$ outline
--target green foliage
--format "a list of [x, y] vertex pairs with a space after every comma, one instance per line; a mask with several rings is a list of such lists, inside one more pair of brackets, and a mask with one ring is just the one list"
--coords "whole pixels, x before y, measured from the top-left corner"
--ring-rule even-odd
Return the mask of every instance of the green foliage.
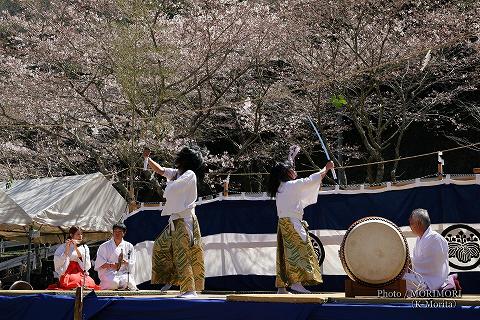
[[346, 105], [347, 104], [347, 100], [341, 95], [333, 95], [330, 100], [331, 104], [336, 108], [339, 109]]

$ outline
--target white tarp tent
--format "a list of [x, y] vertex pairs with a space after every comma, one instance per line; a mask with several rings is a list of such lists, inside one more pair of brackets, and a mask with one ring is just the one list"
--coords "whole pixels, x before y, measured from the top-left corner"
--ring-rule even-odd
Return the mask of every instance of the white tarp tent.
[[65, 234], [72, 225], [79, 226], [84, 232], [85, 240], [99, 240], [109, 237], [112, 225], [121, 219], [126, 209], [126, 201], [100, 172], [94, 174], [48, 178], [13, 181], [8, 188], [6, 183], [0, 183], [0, 236], [7, 238], [25, 237], [32, 226], [35, 234], [41, 236], [35, 238], [35, 242], [63, 242]]
[[0, 226], [0, 230], [2, 230], [10, 228], [14, 228], [19, 225], [26, 225], [30, 223], [31, 219], [25, 211], [12, 199], [3, 191], [5, 190], [0, 189], [0, 216], [10, 217], [9, 223], [4, 226], [2, 220], [2, 224]]

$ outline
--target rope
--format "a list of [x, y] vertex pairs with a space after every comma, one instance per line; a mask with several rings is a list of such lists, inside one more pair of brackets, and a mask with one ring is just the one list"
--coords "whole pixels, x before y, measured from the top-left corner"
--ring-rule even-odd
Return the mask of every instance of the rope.
[[419, 273], [414, 270], [413, 262], [411, 262], [412, 264], [413, 265], [409, 266], [407, 272], [413, 274], [415, 277], [417, 281], [410, 281], [415, 287], [415, 291], [421, 291], [429, 288], [427, 286], [423, 276]]
[[[474, 146], [480, 145], [480, 141], [476, 143], [474, 143], [462, 146], [447, 149], [421, 154], [411, 156], [403, 157], [387, 160], [372, 162], [354, 165], [351, 165], [335, 167], [335, 169], [347, 169], [372, 165], [388, 163], [397, 161], [408, 160], [427, 156], [436, 155], [440, 152], [444, 153], [466, 148], [470, 148]], [[267, 175], [270, 173], [262, 172], [255, 173], [208, 173], [208, 175], [219, 176], [224, 176], [228, 175], [235, 176], [239, 176], [262, 175]], [[300, 170], [296, 172], [312, 172], [319, 171], [316, 169], [309, 169], [307, 170]]]
[[440, 152], [447, 152], [454, 151], [460, 149], [469, 148], [473, 146], [480, 145], [480, 142], [476, 142], [478, 143], [475, 143], [463, 146], [456, 147], [448, 149], [431, 152], [412, 156], [404, 157], [400, 157], [396, 159], [385, 160], [383, 161], [373, 162], [365, 164], [354, 165], [339, 167], [338, 168], [347, 168], [362, 167], [360, 166], [379, 164], [392, 162], [397, 161], [406, 160], [423, 157], [425, 156], [436, 155]]

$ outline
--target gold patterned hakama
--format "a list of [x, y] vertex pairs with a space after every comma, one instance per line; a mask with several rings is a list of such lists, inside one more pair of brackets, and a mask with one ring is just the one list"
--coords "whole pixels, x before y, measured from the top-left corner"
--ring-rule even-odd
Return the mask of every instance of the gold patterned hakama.
[[[277, 234], [276, 279], [275, 284], [277, 288], [286, 287], [294, 283], [300, 282], [304, 285], [315, 285], [323, 282], [317, 257], [307, 231], [306, 241], [303, 240], [295, 229], [293, 224], [288, 217], [279, 218]], [[302, 222], [303, 227], [306, 229], [306, 224]]]
[[162, 233], [158, 236], [153, 245], [152, 260], [152, 284], [165, 284], [178, 285], [181, 292], [196, 291], [200, 291], [204, 289], [205, 275], [204, 258], [202, 245], [201, 234], [197, 218], [193, 214], [193, 239], [190, 239], [185, 222], [182, 218], [173, 220], [174, 229], [169, 224]]

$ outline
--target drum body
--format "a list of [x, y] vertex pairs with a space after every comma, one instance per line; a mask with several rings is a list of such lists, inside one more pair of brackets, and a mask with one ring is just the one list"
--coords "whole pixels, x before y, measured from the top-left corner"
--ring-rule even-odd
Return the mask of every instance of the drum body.
[[343, 267], [348, 276], [353, 280], [367, 286], [376, 287], [384, 286], [392, 283], [396, 280], [402, 278], [407, 269], [409, 261], [409, 254], [407, 241], [397, 226], [392, 222], [384, 218], [378, 217], [367, 217], [354, 222], [347, 231], [342, 242], [339, 253]]

